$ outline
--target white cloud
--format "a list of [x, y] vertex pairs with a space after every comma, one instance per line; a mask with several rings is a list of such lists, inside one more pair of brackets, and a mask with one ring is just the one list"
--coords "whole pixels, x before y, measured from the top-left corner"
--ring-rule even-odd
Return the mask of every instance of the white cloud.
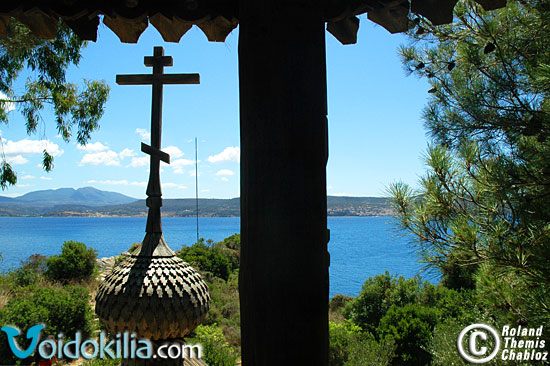
[[186, 159], [178, 159], [171, 162], [170, 166], [175, 167], [180, 167], [185, 166], [194, 165], [195, 161]]
[[123, 159], [127, 157], [132, 157], [136, 155], [136, 154], [133, 150], [126, 148], [124, 150], [119, 153], [120, 160], [121, 159]]
[[208, 157], [208, 161], [212, 163], [225, 162], [239, 162], [240, 160], [240, 148], [238, 147], [227, 147], [220, 153], [219, 154]]
[[62, 155], [64, 151], [60, 149], [58, 145], [48, 140], [35, 140], [25, 139], [17, 141], [13, 141], [2, 139], [4, 151], [4, 154], [8, 156], [10, 155], [33, 154], [38, 154], [42, 155], [44, 150], [47, 150], [49, 154], [55, 157]]
[[[116, 166], [120, 166], [120, 160], [124, 159], [128, 157], [134, 156], [137, 154], [132, 150], [127, 148], [118, 153], [112, 150], [95, 152], [88, 153], [84, 155], [79, 163], [80, 166], [87, 165], [97, 165]], [[132, 166], [132, 163], [129, 164]]]
[[46, 180], [50, 181], [48, 180], [53, 180], [53, 178], [44, 176], [41, 176], [40, 179], [42, 180]]
[[[195, 177], [196, 175], [196, 174], [195, 170], [191, 170], [190, 169], [189, 174], [191, 177]], [[201, 174], [199, 171], [199, 176], [200, 178]]]
[[183, 159], [177, 159], [173, 161], [172, 161], [170, 165], [173, 169], [173, 173], [178, 174], [184, 174], [183, 166], [187, 166], [194, 165], [195, 162], [193, 160]]
[[169, 183], [162, 183], [162, 187], [170, 188], [187, 189], [187, 187], [185, 186], [174, 183], [167, 182]]
[[224, 177], [222, 177], [221, 180], [225, 182], [228, 182], [230, 180], [228, 178]]
[[200, 192], [205, 193], [210, 192], [210, 189], [204, 189], [200, 190]]
[[145, 166], [149, 164], [149, 156], [146, 156], [137, 158], [134, 157], [129, 165], [131, 167], [138, 167]]
[[139, 134], [143, 140], [149, 140], [151, 135], [147, 130], [139, 128], [137, 128], [135, 132]]
[[22, 165], [27, 163], [29, 161], [21, 155], [18, 155], [14, 156], [10, 156], [6, 157], [7, 162], [11, 164], [12, 165]]
[[178, 147], [174, 146], [169, 146], [165, 147], [165, 148], [161, 150], [169, 154], [171, 158], [178, 158], [184, 155], [184, 154]]
[[228, 169], [221, 169], [223, 170], [219, 170], [216, 174], [218, 176], [222, 175], [229, 176], [233, 176], [234, 174], [234, 172]]
[[329, 185], [328, 187], [327, 185], [327, 190], [332, 190], [333, 188], [333, 186]]
[[80, 166], [85, 165], [97, 165], [116, 166], [120, 166], [119, 156], [116, 152], [112, 151], [103, 152], [91, 153], [84, 155], [79, 164]]
[[86, 183], [92, 184], [113, 185], [137, 186], [144, 187], [147, 185], [147, 182], [129, 182], [126, 180], [98, 180], [100, 181], [94, 180], [90, 180]]
[[20, 179], [25, 180], [31, 179], [35, 179], [35, 176], [29, 175], [25, 175], [21, 177], [20, 178]]
[[79, 145], [78, 144], [77, 149], [84, 151], [88, 153], [95, 153], [107, 150], [109, 148], [105, 145], [104, 145], [100, 142], [95, 142], [97, 143], [92, 143], [84, 145]]
[[[11, 111], [15, 110], [15, 108], [14, 103], [8, 102], [0, 102], [0, 108], [2, 108], [6, 113]], [[4, 93], [0, 92], [0, 100], [4, 99], [8, 99], [6, 95]]]

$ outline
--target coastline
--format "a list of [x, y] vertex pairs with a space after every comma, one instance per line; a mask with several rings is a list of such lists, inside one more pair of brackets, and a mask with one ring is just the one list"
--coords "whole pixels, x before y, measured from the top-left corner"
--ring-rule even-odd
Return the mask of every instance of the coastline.
[[[67, 212], [66, 214], [44, 215], [0, 215], [0, 218], [39, 218], [37, 217], [52, 218], [56, 217], [63, 218], [146, 218], [148, 214], [144, 213], [135, 215], [120, 215], [96, 213]], [[358, 217], [393, 217], [396, 215], [392, 213], [382, 214], [374, 214], [343, 215], [327, 214], [327, 217], [343, 217], [347, 218]], [[194, 218], [197, 216], [191, 215], [179, 215], [162, 212], [162, 218]], [[199, 218], [232, 218], [236, 217], [238, 218], [241, 216], [229, 215], [220, 216], [216, 215], [199, 215]]]

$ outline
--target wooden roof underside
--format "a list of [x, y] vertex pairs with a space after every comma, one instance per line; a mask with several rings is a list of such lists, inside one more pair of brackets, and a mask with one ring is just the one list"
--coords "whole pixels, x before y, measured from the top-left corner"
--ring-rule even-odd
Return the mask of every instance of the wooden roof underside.
[[[210, 41], [223, 42], [231, 31], [238, 26], [238, 0], [118, 0], [114, 1], [70, 0], [2, 0], [0, 7], [0, 37], [5, 35], [7, 27], [12, 17], [17, 19], [24, 24], [39, 38], [50, 39], [54, 37], [58, 20], [62, 19], [81, 39], [95, 41], [101, 15], [104, 24], [114, 32], [123, 43], [136, 43], [139, 37], [149, 24], [154, 25], [166, 42], [178, 42], [185, 33], [194, 25], [198, 26]], [[328, 31], [344, 44], [356, 44], [359, 21], [357, 16], [366, 13], [370, 20], [382, 26], [392, 33], [405, 32], [410, 13], [422, 15], [436, 25], [445, 24], [452, 22], [452, 11], [458, 0], [321, 0], [319, 6], [323, 6]], [[474, 0], [486, 10], [492, 10], [506, 6], [506, 0]]]

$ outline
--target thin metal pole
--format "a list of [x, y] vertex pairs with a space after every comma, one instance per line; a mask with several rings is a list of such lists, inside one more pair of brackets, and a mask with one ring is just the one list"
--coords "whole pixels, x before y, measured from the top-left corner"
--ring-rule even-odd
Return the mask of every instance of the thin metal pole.
[[196, 179], [196, 220], [197, 240], [197, 244], [199, 241], [199, 211], [198, 190], [198, 150], [197, 139], [195, 136], [195, 161], [196, 175], [195, 173]]

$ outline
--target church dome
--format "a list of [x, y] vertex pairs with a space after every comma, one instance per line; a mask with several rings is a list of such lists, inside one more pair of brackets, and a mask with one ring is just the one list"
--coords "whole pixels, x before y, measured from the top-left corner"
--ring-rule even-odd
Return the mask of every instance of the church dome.
[[105, 278], [101, 284], [96, 296], [96, 312], [101, 321], [110, 332], [114, 334], [126, 331], [135, 333], [140, 337], [156, 340], [174, 338], [182, 338], [194, 330], [205, 318], [209, 308], [210, 297], [207, 286], [198, 272], [178, 257], [167, 245], [161, 233], [148, 233], [143, 242], [129, 257], [115, 267]]

